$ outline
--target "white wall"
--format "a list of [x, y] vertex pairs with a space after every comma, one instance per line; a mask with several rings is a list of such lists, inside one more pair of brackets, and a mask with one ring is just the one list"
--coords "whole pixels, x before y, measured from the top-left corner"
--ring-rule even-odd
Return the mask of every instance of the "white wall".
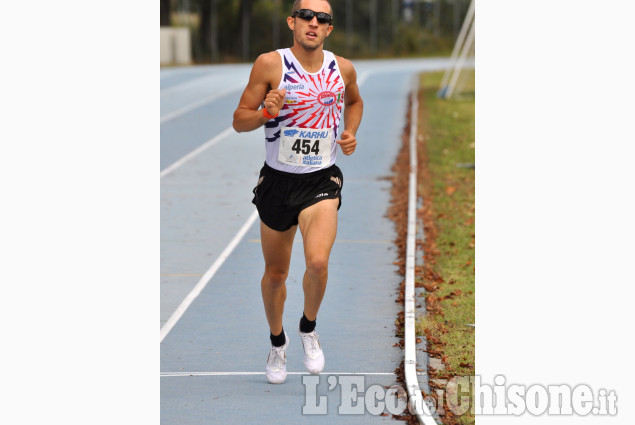
[[182, 65], [191, 63], [191, 38], [189, 28], [165, 27], [160, 27], [160, 65], [175, 64]]

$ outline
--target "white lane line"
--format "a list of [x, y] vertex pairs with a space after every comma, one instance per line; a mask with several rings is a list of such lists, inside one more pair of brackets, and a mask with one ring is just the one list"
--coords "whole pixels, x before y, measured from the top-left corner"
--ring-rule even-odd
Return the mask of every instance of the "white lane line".
[[411, 122], [409, 143], [410, 147], [409, 199], [408, 208], [408, 217], [405, 284], [404, 299], [404, 338], [405, 342], [404, 353], [404, 376], [408, 394], [419, 422], [425, 425], [436, 425], [428, 406], [424, 401], [418, 382], [416, 367], [415, 307], [415, 261], [416, 243], [415, 239], [416, 229], [417, 178], [417, 151], [416, 147], [417, 137], [418, 99], [419, 80], [417, 73], [413, 77], [413, 85], [411, 95]]
[[361, 87], [369, 76], [369, 75], [373, 73], [373, 71], [364, 71], [358, 79], [357, 83], [358, 87]]
[[161, 329], [160, 332], [160, 341], [162, 341], [167, 335], [202, 291], [232, 252], [258, 217], [257, 209], [255, 209], [231, 241], [212, 265], [205, 273], [195, 286], [181, 303]]
[[162, 116], [160, 120], [161, 124], [183, 115], [206, 104], [210, 103], [220, 98], [240, 90], [245, 87], [244, 83], [239, 84], [202, 99], [187, 106], [178, 110], [174, 111]]
[[160, 93], [163, 97], [163, 95], [172, 95], [172, 92], [177, 92], [189, 88], [188, 86], [194, 86], [201, 83], [201, 80], [209, 79], [213, 79], [216, 77], [222, 77], [222, 75], [217, 75], [208, 71], [207, 73], [194, 77], [190, 77], [190, 75], [186, 75], [186, 79], [187, 78], [191, 78], [186, 80], [165, 88], [161, 89]]
[[161, 171], [160, 176], [162, 178], [176, 169], [188, 161], [201, 153], [226, 137], [235, 132], [234, 127], [229, 127], [214, 137], [192, 151]]
[[[265, 372], [162, 372], [159, 377], [172, 377], [195, 376], [237, 376], [260, 375], [265, 375]], [[364, 375], [393, 376], [396, 374], [392, 372], [323, 372], [319, 375]], [[287, 372], [288, 375], [312, 375], [308, 372]]]

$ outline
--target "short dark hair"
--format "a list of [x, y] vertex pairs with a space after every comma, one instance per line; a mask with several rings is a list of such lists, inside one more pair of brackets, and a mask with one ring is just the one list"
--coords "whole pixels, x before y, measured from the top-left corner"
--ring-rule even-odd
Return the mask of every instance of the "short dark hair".
[[[295, 0], [293, 4], [292, 11], [292, 16], [293, 14], [293, 13], [301, 8], [300, 6], [302, 1], [303, 0]], [[333, 15], [332, 8], [332, 7], [329, 0], [322, 0], [325, 1], [329, 4], [329, 8], [330, 8], [329, 14]]]

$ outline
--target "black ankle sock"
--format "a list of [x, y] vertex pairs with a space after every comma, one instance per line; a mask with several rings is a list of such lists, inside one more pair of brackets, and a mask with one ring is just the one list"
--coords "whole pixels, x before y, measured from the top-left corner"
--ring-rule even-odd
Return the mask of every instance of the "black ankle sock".
[[303, 333], [309, 333], [313, 331], [315, 329], [316, 325], [316, 320], [310, 321], [309, 321], [303, 313], [303, 315], [300, 321], [300, 331]]
[[274, 335], [270, 333], [270, 338], [272, 345], [276, 347], [280, 347], [284, 345], [286, 343], [286, 339], [284, 334], [284, 330], [283, 328], [281, 332], [279, 335], [275, 336]]

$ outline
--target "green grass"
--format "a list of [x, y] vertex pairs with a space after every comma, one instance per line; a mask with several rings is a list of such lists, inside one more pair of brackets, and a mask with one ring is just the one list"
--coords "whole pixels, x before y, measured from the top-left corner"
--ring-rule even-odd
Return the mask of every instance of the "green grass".
[[[475, 323], [475, 290], [474, 267], [475, 239], [475, 189], [474, 168], [457, 167], [457, 164], [475, 164], [474, 126], [474, 75], [472, 71], [464, 82], [464, 91], [458, 99], [452, 100], [437, 99], [437, 94], [443, 73], [427, 73], [420, 76], [420, 112], [418, 126], [420, 134], [424, 136], [424, 142], [419, 145], [427, 154], [426, 164], [431, 181], [425, 181], [419, 175], [419, 194], [425, 193], [424, 202], [431, 202], [431, 218], [437, 231], [434, 237], [436, 243], [431, 268], [443, 279], [436, 281], [437, 289], [426, 294], [432, 304], [437, 303], [441, 314], [431, 313], [417, 321], [417, 330], [439, 341], [431, 344], [435, 350], [441, 353], [446, 368], [438, 377], [447, 379], [453, 376], [474, 376], [474, 327], [466, 325]], [[474, 417], [468, 414], [447, 419], [447, 423], [474, 424]], [[435, 284], [418, 275], [418, 280], [423, 284]]]

